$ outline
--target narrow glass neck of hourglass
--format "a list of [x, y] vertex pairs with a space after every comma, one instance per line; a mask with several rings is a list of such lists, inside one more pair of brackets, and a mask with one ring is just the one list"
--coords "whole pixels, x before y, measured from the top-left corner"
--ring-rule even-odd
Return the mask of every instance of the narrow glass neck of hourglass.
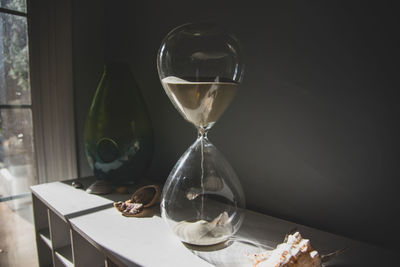
[[203, 138], [207, 139], [208, 130], [211, 128], [198, 127], [197, 129], [198, 131], [198, 138]]

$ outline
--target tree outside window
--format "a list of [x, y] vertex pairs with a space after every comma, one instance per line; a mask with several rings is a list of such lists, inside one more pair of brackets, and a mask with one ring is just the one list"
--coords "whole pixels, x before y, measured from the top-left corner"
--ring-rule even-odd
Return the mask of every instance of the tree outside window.
[[0, 0], [0, 198], [3, 197], [21, 194], [29, 191], [29, 186], [37, 183], [34, 156], [31, 101], [31, 95], [29, 73], [29, 52], [27, 28], [27, 10], [25, 0]]

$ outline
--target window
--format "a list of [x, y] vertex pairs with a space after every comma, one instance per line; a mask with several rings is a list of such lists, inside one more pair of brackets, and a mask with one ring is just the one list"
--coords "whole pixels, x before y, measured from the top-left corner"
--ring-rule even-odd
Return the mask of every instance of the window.
[[29, 54], [27, 22], [27, 9], [25, 0], [0, 0], [0, 198], [14, 197], [26, 194], [29, 190], [29, 186], [37, 183], [36, 169], [34, 148], [32, 114], [30, 77], [29, 72]]
[[0, 0], [0, 237], [0, 266], [37, 266], [37, 258], [33, 230], [32, 204], [29, 195], [29, 187], [34, 184], [77, 178], [77, 170], [73, 106], [71, 8], [71, 0], [53, 1]]

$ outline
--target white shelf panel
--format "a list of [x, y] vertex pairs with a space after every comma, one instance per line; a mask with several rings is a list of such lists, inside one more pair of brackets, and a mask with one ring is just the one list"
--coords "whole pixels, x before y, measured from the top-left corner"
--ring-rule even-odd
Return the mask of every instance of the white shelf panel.
[[[147, 267], [170, 266], [178, 267], [182, 266], [203, 267], [216, 265], [221, 266], [247, 266], [249, 252], [253, 252], [255, 247], [244, 243], [237, 242], [226, 248], [214, 252], [196, 251], [190, 250], [173, 235], [156, 210], [154, 217], [143, 218], [123, 217], [112, 205], [113, 201], [127, 199], [129, 195], [109, 195], [105, 197], [91, 195], [82, 190], [76, 189], [69, 185], [71, 181], [39, 185], [32, 187], [32, 191], [37, 198], [53, 211], [55, 216], [49, 212], [52, 230], [58, 233], [62, 230], [65, 234], [65, 227], [72, 227], [73, 247], [75, 263], [78, 267], [87, 266], [87, 262], [97, 260], [97, 266], [104, 266], [104, 258], [110, 258], [113, 262], [131, 266], [143, 266]], [[338, 266], [396, 266], [395, 255], [389, 251], [363, 243], [265, 215], [246, 210], [245, 222], [236, 236], [241, 239], [273, 247], [282, 241], [286, 233], [296, 227], [306, 239], [310, 239], [313, 247], [323, 254], [347, 247], [346, 251], [328, 264]], [[56, 249], [55, 256], [57, 263], [61, 262], [65, 266], [73, 266], [71, 247], [59, 242], [60, 249]], [[51, 248], [52, 244], [48, 229], [38, 232], [41, 239]], [[70, 239], [63, 236], [60, 241]], [[250, 261], [248, 266], [252, 266]]]
[[72, 249], [70, 245], [60, 248], [55, 250], [55, 254], [58, 259], [62, 262], [64, 266], [68, 267], [72, 267], [74, 266], [73, 262]]
[[[156, 215], [150, 218], [143, 218], [123, 217], [114, 207], [71, 219], [71, 225], [76, 231], [84, 233], [86, 237], [95, 242], [99, 247], [103, 248], [106, 254], [117, 255], [125, 263], [148, 267], [167, 266], [211, 266], [215, 265], [222, 266], [248, 266], [242, 264], [247, 261], [251, 267], [252, 265], [248, 258], [248, 254], [253, 252], [254, 247], [237, 243], [222, 250], [211, 252], [191, 251], [186, 247], [170, 232], [162, 218]], [[348, 250], [329, 263], [335, 265], [357, 266], [370, 264], [381, 267], [383, 263], [390, 263], [393, 258], [392, 254], [382, 249], [349, 239], [293, 223], [246, 210], [246, 218], [244, 224], [238, 233], [238, 237], [273, 247], [282, 242], [285, 234], [293, 228], [297, 228], [305, 238], [311, 239], [311, 244], [323, 254], [331, 252], [348, 246]]]
[[31, 188], [32, 192], [46, 204], [50, 208], [54, 211], [58, 213], [59, 215], [67, 217], [78, 213], [82, 211], [98, 208], [99, 206], [112, 205], [113, 201], [109, 199], [95, 195], [88, 194], [84, 190], [80, 189], [76, 189], [67, 183], [61, 182], [53, 182], [55, 183], [44, 184], [33, 186]]
[[39, 235], [40, 237], [49, 248], [52, 249], [52, 243], [50, 237], [49, 229], [44, 229], [39, 231]]
[[120, 260], [130, 266], [134, 264], [147, 267], [172, 266], [178, 267], [181, 266], [202, 267], [213, 266], [205, 261], [194, 255], [177, 239], [171, 234], [164, 221], [158, 216], [154, 216], [150, 218], [142, 218], [124, 217], [114, 208], [107, 209], [71, 219], [70, 222], [73, 228], [78, 232], [84, 233], [86, 236], [103, 248], [105, 253], [110, 253], [112, 259], [117, 254]]

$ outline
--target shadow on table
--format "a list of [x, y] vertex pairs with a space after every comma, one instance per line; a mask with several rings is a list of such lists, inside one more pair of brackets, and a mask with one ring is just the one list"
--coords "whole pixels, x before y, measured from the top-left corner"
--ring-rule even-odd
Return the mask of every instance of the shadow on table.
[[[157, 184], [157, 183], [148, 179], [142, 179], [142, 180], [136, 183], [120, 185], [112, 185], [113, 189], [112, 193], [108, 194], [100, 195], [96, 195], [98, 196], [115, 202], [119, 201], [123, 201], [127, 200], [131, 197], [133, 193], [141, 187], [152, 184]], [[78, 182], [83, 186], [80, 188], [75, 189], [78, 190], [86, 191], [86, 189], [90, 187], [90, 185], [96, 181], [96, 177], [87, 177], [83, 178], [73, 179], [65, 181], [61, 181], [61, 182], [70, 186], [72, 186], [73, 181], [74, 182]], [[127, 191], [126, 193], [122, 194], [121, 193], [117, 193], [117, 188], [119, 187], [126, 187]]]
[[[142, 181], [134, 184], [123, 185], [127, 187], [127, 193], [123, 194], [117, 193], [115, 189], [119, 186], [117, 185], [113, 186], [115, 187], [112, 193], [103, 195], [96, 195], [99, 197], [113, 201], [111, 202], [125, 201], [131, 198], [132, 194], [141, 187], [146, 186], [144, 185], [155, 184], [149, 180], [143, 179]], [[83, 186], [80, 188], [75, 189], [85, 191], [92, 183], [96, 181], [96, 177], [87, 177], [83, 178], [75, 179], [64, 181], [62, 183], [72, 186], [72, 182], [78, 182]], [[113, 203], [110, 203], [93, 208], [86, 210], [81, 211], [67, 215], [68, 218], [72, 218], [99, 211], [113, 207]], [[156, 216], [161, 217], [161, 213], [160, 210], [159, 205], [154, 205], [153, 207], [147, 208], [138, 216], [133, 216], [136, 218], [146, 218]]]
[[258, 254], [261, 253], [267, 249], [273, 249], [265, 246], [261, 247], [252, 241], [250, 240], [229, 240], [226, 242], [211, 246], [196, 246], [184, 244], [192, 253], [211, 264], [216, 266], [227, 267], [233, 267], [254, 266], [254, 254]]

